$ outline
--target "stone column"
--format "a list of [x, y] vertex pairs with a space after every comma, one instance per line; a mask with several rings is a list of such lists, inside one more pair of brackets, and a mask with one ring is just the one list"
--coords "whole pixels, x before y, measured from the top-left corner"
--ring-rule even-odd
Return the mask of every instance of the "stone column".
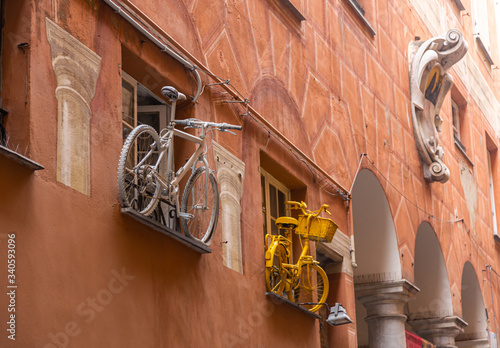
[[406, 347], [405, 326], [405, 322], [407, 318], [404, 312], [404, 306], [410, 299], [414, 298], [419, 289], [404, 279], [400, 280], [383, 282], [359, 284], [355, 284], [355, 297], [367, 308], [367, 316], [365, 319], [368, 325], [369, 347], [391, 348]]
[[455, 337], [462, 332], [467, 325], [467, 323], [459, 317], [455, 316], [450, 316], [442, 318], [434, 318], [420, 319], [409, 321], [410, 324], [415, 332], [422, 337], [436, 345], [436, 347], [443, 348], [456, 348], [455, 341]]
[[222, 247], [223, 263], [225, 266], [243, 274], [241, 243], [241, 207], [240, 202], [243, 191], [243, 184], [245, 169], [245, 165], [242, 161], [218, 144], [214, 142], [212, 143], [217, 173], [217, 179], [219, 184], [220, 192], [221, 221], [222, 229]]
[[53, 22], [46, 17], [46, 28], [47, 38], [51, 48], [52, 65], [57, 81], [57, 87], [55, 92], [58, 103], [57, 159], [57, 180], [85, 194], [90, 195], [90, 142], [89, 137], [91, 112], [90, 103], [95, 93], [96, 82], [99, 75], [101, 59], [99, 56]]

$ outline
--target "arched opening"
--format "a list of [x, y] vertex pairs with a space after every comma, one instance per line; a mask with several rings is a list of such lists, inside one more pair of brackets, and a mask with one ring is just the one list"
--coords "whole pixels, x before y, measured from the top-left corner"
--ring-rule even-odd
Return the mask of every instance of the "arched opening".
[[462, 317], [468, 324], [463, 333], [457, 336], [456, 343], [457, 347], [489, 347], [488, 336], [488, 326], [485, 308], [483, 299], [476, 272], [470, 262], [466, 262], [463, 270], [461, 288], [462, 310]]
[[[357, 266], [354, 270], [355, 294], [356, 298], [356, 324], [359, 347], [371, 345], [374, 338], [370, 336], [369, 324], [365, 320], [367, 313], [366, 306], [359, 300], [366, 291], [359, 288], [367, 284], [387, 284], [391, 282], [401, 280], [401, 267], [394, 223], [388, 202], [383, 189], [376, 176], [370, 170], [362, 169], [356, 179], [352, 195], [352, 205], [354, 241], [356, 252], [356, 258]], [[370, 289], [374, 293], [378, 291]]]
[[358, 175], [353, 190], [352, 196], [353, 224], [355, 240], [357, 268], [355, 270], [355, 282], [364, 282], [385, 281], [401, 279], [401, 267], [394, 224], [389, 205], [383, 189], [375, 175], [367, 169], [362, 169]]
[[455, 337], [462, 331], [466, 324], [462, 319], [453, 315], [452, 299], [447, 270], [443, 254], [437, 237], [430, 224], [425, 222], [419, 226], [415, 243], [414, 273], [415, 277], [415, 284], [420, 290], [415, 300], [408, 303], [408, 323], [407, 328], [438, 346], [449, 347], [455, 346]]
[[410, 319], [414, 320], [430, 318], [451, 316], [453, 314], [450, 288], [448, 276], [442, 251], [438, 240], [431, 226], [427, 223], [422, 223], [418, 229], [415, 245], [415, 266], [414, 270], [415, 274], [415, 284], [420, 290], [415, 300], [409, 303]]

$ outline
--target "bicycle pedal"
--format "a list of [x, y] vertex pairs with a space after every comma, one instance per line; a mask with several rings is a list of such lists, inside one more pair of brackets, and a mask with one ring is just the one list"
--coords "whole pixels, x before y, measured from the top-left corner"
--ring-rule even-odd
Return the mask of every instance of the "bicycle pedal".
[[184, 213], [180, 212], [179, 215], [180, 218], [185, 219], [191, 220], [195, 217], [194, 216], [193, 214]]

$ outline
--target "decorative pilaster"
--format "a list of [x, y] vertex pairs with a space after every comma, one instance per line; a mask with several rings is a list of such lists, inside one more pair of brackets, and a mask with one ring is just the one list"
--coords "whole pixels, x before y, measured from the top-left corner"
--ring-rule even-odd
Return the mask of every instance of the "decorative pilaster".
[[450, 174], [449, 170], [443, 162], [444, 151], [439, 142], [438, 132], [441, 132], [442, 119], [439, 114], [441, 109], [442, 103], [453, 84], [453, 78], [447, 71], [466, 54], [468, 45], [460, 31], [454, 29], [449, 31], [443, 36], [435, 37], [424, 42], [410, 42], [409, 53], [411, 61], [410, 68], [410, 86], [412, 117], [415, 141], [423, 167], [424, 177], [428, 182], [438, 182], [445, 183], [449, 178]]
[[372, 348], [402, 347], [406, 347], [405, 324], [407, 318], [404, 312], [404, 306], [410, 299], [414, 298], [419, 289], [409, 282], [403, 279], [394, 281], [373, 283], [355, 284], [355, 297], [363, 304], [367, 311], [367, 316], [365, 319], [368, 325], [368, 340]]
[[455, 341], [455, 337], [459, 334], [463, 332], [467, 324], [464, 320], [456, 316], [448, 316], [450, 317], [438, 318], [432, 318], [413, 320], [409, 322], [415, 332], [416, 332], [422, 337], [430, 341], [439, 348], [456, 348]]
[[243, 270], [241, 244], [241, 207], [240, 202], [243, 191], [243, 184], [245, 169], [245, 164], [239, 159], [214, 141], [212, 143], [215, 161], [216, 162], [217, 178], [220, 189], [220, 199], [222, 230], [222, 243], [223, 264], [227, 267], [232, 269], [242, 274]]
[[95, 93], [96, 82], [99, 75], [101, 58], [75, 38], [46, 17], [46, 28], [47, 38], [51, 48], [52, 65], [57, 81], [57, 87], [55, 92], [58, 103], [57, 159], [57, 180], [85, 194], [90, 195], [90, 121], [91, 115], [90, 103]]

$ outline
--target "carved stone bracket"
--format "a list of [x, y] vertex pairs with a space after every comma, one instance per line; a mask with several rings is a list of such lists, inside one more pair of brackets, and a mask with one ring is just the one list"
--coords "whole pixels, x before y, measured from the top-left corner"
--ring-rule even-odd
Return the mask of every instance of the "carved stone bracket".
[[449, 31], [443, 36], [435, 37], [424, 42], [412, 42], [409, 47], [410, 57], [410, 85], [412, 117], [415, 141], [423, 167], [425, 179], [429, 182], [439, 182], [444, 183], [449, 179], [450, 173], [443, 161], [444, 150], [439, 144], [438, 134], [441, 130], [442, 119], [439, 115], [443, 101], [453, 84], [453, 78], [447, 71], [466, 54], [468, 45], [460, 31], [454, 29]]

